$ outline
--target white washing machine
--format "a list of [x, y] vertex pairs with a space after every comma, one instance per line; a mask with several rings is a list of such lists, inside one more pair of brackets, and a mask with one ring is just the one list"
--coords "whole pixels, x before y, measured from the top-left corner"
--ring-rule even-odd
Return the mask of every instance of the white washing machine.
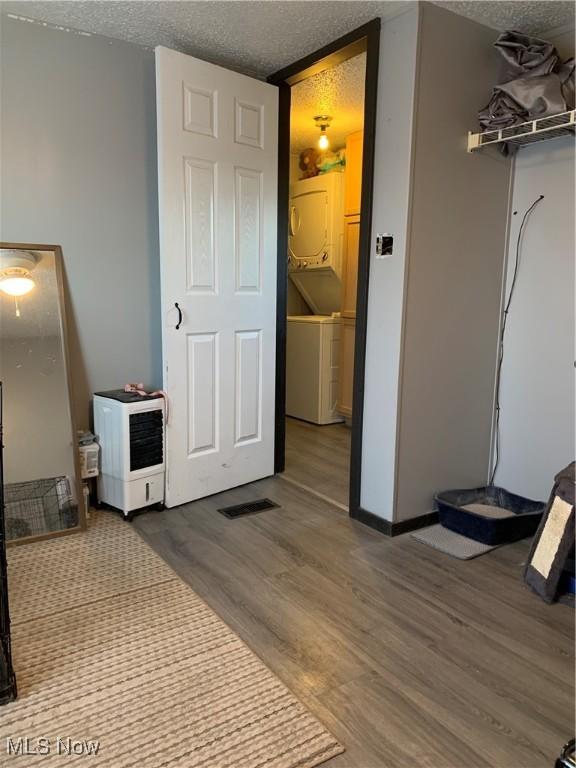
[[336, 410], [338, 388], [340, 325], [340, 317], [320, 315], [287, 316], [287, 342], [286, 415], [321, 425], [344, 421], [343, 417]]
[[295, 182], [291, 185], [289, 224], [289, 272], [290, 278], [308, 305], [316, 315], [330, 315], [340, 309], [342, 257], [344, 230], [344, 175], [340, 173], [329, 173]]

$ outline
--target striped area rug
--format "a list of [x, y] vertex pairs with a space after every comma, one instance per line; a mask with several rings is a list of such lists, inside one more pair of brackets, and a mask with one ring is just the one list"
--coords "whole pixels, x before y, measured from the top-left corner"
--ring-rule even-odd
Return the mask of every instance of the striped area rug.
[[311, 768], [344, 751], [334, 738], [220, 618], [149, 548], [130, 526], [109, 513], [97, 513], [86, 533], [9, 549], [9, 582], [14, 656], [19, 692], [18, 700], [0, 708], [0, 765], [35, 766], [92, 765], [103, 768]]

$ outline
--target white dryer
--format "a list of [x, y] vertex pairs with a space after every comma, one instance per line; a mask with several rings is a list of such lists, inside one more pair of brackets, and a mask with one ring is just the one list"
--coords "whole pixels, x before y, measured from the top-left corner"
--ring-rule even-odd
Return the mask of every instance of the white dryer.
[[328, 315], [339, 310], [341, 298], [341, 280], [344, 227], [344, 174], [334, 172], [298, 181], [291, 185], [289, 221], [289, 275], [303, 297], [316, 315]]
[[340, 317], [315, 315], [287, 316], [287, 344], [286, 415], [321, 425], [344, 421], [342, 417], [336, 410], [339, 366]]

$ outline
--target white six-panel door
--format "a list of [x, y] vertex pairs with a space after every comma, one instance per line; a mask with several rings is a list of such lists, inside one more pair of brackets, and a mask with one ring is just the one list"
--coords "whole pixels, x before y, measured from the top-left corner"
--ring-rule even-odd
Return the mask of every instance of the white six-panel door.
[[273, 474], [274, 468], [274, 403], [275, 379], [277, 166], [278, 95], [276, 87], [162, 47], [156, 49], [161, 271], [163, 325], [164, 385], [169, 397], [169, 418], [166, 435], [167, 465], [166, 505], [170, 507]]

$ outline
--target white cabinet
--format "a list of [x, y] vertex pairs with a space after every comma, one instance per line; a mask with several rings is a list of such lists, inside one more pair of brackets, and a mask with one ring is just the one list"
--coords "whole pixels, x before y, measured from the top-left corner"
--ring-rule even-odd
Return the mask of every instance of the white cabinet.
[[289, 316], [287, 320], [287, 369], [286, 392], [286, 415], [321, 425], [343, 421], [336, 409], [338, 381], [340, 335], [340, 319], [324, 316], [307, 315], [303, 316]]

